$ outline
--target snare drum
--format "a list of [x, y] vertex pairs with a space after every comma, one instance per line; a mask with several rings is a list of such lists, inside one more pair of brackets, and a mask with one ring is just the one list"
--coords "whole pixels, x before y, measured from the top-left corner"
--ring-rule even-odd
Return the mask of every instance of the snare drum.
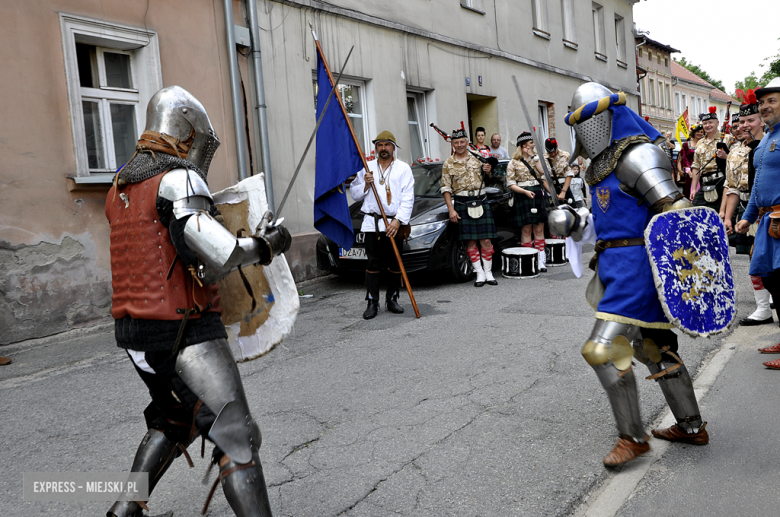
[[506, 278], [515, 279], [525, 279], [538, 277], [540, 273], [539, 268], [539, 252], [533, 248], [526, 248], [516, 247], [502, 250], [501, 256], [502, 262], [502, 276]]
[[569, 262], [566, 253], [565, 239], [545, 239], [546, 266], [551, 266], [555, 267], [564, 266]]

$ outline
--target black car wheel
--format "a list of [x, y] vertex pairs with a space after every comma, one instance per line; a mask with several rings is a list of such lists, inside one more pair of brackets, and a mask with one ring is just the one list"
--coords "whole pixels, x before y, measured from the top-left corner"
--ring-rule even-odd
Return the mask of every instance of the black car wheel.
[[450, 274], [454, 281], [459, 282], [465, 282], [469, 280], [473, 277], [474, 273], [470, 260], [466, 251], [465, 243], [463, 241], [453, 240], [450, 249], [450, 262], [449, 266]]

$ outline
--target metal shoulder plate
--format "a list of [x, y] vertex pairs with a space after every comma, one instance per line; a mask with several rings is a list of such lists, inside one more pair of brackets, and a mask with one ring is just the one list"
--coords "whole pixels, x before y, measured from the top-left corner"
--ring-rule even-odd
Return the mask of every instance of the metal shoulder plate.
[[640, 195], [652, 206], [660, 201], [669, 199], [674, 200], [681, 196], [672, 176], [671, 163], [666, 153], [657, 146], [650, 143], [639, 143], [629, 147], [621, 156], [615, 169], [616, 176], [622, 184], [635, 191]]
[[174, 214], [177, 219], [209, 209], [213, 202], [208, 186], [201, 176], [195, 172], [184, 168], [176, 168], [165, 174], [160, 183], [158, 195], [173, 202], [174, 206]]

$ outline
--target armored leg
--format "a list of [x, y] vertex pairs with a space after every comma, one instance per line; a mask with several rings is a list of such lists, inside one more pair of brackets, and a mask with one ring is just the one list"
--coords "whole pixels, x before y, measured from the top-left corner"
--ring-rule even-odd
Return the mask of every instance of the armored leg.
[[226, 498], [238, 516], [270, 516], [270, 506], [257, 450], [261, 444], [260, 430], [250, 414], [237, 366], [224, 339], [202, 342], [184, 349], [180, 352], [176, 361], [176, 372], [190, 389], [217, 415], [208, 436], [226, 455], [221, 462], [221, 477]]
[[639, 336], [636, 326], [601, 320], [597, 320], [591, 335], [582, 350], [582, 355], [595, 371], [607, 393], [612, 407], [618, 430], [621, 436], [642, 443], [645, 439], [639, 408], [639, 402], [635, 378], [631, 369], [631, 363], [633, 352], [631, 341]]
[[[176, 444], [167, 438], [163, 432], [155, 429], [149, 429], [138, 449], [130, 472], [149, 472], [149, 490], [150, 494], [157, 483], [177, 455]], [[142, 513], [141, 507], [135, 501], [117, 501], [107, 513], [107, 517], [140, 517]]]
[[[706, 424], [702, 420], [689, 373], [676, 352], [677, 348], [677, 342], [676, 335], [669, 330], [659, 331], [650, 331], [644, 328], [642, 332], [644, 339], [634, 344], [635, 350], [635, 357], [647, 366], [651, 374], [648, 378], [658, 383], [671, 410], [677, 422], [676, 429], [666, 430], [654, 430], [653, 434], [658, 437], [675, 441], [684, 441], [690, 443], [702, 444], [707, 443], [708, 437], [704, 428]], [[676, 435], [663, 436], [664, 432]], [[660, 348], [656, 340], [662, 343]]]

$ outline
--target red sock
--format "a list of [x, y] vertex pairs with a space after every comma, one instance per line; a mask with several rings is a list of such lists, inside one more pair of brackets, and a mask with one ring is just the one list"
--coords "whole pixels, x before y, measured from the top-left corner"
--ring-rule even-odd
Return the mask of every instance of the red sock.
[[494, 249], [492, 245], [488, 248], [482, 248], [482, 258], [486, 260], [492, 260], [493, 255], [494, 253]]
[[763, 284], [762, 277], [756, 276], [750, 276], [754, 290], [757, 291], [764, 290], [765, 288]]
[[533, 241], [528, 241], [530, 242], [521, 242], [521, 247], [528, 248], [532, 248], [534, 244]]
[[467, 248], [467, 253], [469, 257], [471, 262], [475, 263], [480, 261], [480, 255], [479, 251], [477, 247], [472, 247], [474, 248]]
[[544, 252], [545, 248], [545, 240], [535, 239], [534, 242], [534, 246], [538, 251], [543, 252]]

